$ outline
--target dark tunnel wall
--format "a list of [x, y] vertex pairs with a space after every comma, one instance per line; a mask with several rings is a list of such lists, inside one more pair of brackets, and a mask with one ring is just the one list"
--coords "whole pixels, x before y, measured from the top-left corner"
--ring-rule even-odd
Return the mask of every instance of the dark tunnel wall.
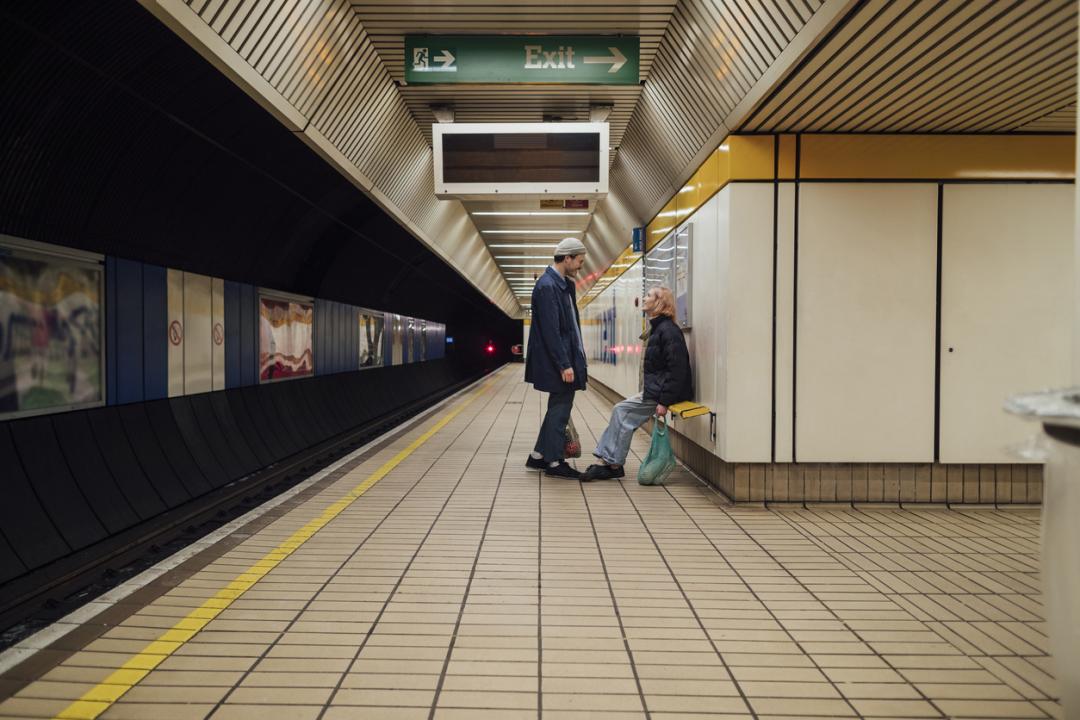
[[[134, 1], [43, 0], [0, 5], [0, 233], [105, 254], [109, 263], [130, 260], [318, 298], [441, 322], [454, 340], [444, 359], [140, 402], [115, 398], [105, 407], [0, 422], [0, 625], [7, 624], [40, 593], [99, 565], [115, 549], [211, 506], [228, 488], [318, 464], [339, 451], [344, 438], [369, 437], [509, 358], [509, 347], [521, 341], [521, 323], [509, 318]], [[484, 350], [490, 340], [497, 348], [493, 357]]]
[[104, 2], [46, 0], [32, 3], [8, 3], [0, 7], [0, 105], [0, 232], [279, 289], [445, 322], [456, 341], [451, 352], [480, 360], [486, 341], [493, 340], [500, 355], [521, 338], [520, 322], [513, 321], [327, 164], [198, 54], [133, 0]]

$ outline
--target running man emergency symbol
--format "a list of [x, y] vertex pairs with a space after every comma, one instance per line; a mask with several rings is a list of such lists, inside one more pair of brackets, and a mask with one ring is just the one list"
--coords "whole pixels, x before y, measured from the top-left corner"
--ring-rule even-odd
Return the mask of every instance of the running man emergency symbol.
[[456, 57], [452, 48], [441, 48], [434, 51], [426, 47], [414, 47], [412, 51], [412, 71], [417, 72], [457, 72]]

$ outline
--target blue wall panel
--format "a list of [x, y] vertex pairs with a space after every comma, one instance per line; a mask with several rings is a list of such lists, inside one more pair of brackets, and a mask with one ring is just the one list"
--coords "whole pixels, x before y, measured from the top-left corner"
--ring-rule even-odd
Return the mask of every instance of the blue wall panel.
[[249, 284], [240, 284], [240, 344], [241, 384], [245, 386], [258, 384], [258, 312], [256, 288]]
[[241, 374], [241, 337], [240, 314], [240, 284], [235, 282], [226, 280], [224, 284], [225, 334], [225, 364], [226, 388], [234, 388], [242, 385]]
[[116, 404], [143, 401], [143, 312], [142, 263], [121, 259], [117, 259], [115, 264], [116, 276], [115, 320], [116, 326]]
[[164, 267], [153, 265], [143, 265], [143, 387], [145, 400], [166, 398], [168, 387], [167, 288], [167, 271]]
[[115, 310], [118, 305], [116, 301], [116, 259], [111, 257], [105, 257], [105, 273], [106, 287], [105, 291], [106, 345], [106, 402], [110, 405], [116, 404], [117, 376], [116, 358], [117, 330], [118, 326], [115, 315]]

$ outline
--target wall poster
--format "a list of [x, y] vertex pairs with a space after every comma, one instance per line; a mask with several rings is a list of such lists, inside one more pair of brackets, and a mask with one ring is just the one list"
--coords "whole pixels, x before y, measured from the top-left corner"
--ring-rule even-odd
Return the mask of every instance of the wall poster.
[[359, 334], [360, 338], [359, 347], [360, 356], [359, 361], [360, 368], [377, 367], [384, 365], [383, 348], [384, 316], [380, 314], [369, 314], [362, 311], [358, 313], [359, 323]]
[[391, 365], [398, 365], [403, 364], [403, 339], [404, 333], [402, 316], [395, 314], [391, 316]]
[[693, 223], [687, 223], [678, 229], [675, 234], [675, 283], [672, 290], [675, 295], [676, 307], [676, 322], [680, 327], [685, 329], [691, 327], [691, 290], [692, 274], [691, 270]]
[[663, 286], [672, 290], [676, 303], [676, 314], [675, 321], [681, 328], [688, 329], [691, 325], [691, 299], [692, 223], [687, 223], [671, 233], [649, 251], [645, 258], [643, 292], [648, 292], [652, 287]]
[[82, 407], [103, 403], [103, 270], [99, 263], [40, 253], [0, 244], [0, 417]]
[[310, 301], [303, 301], [259, 295], [259, 334], [260, 338], [259, 357], [260, 381], [265, 382], [312, 375], [314, 366], [313, 357], [313, 330], [314, 304]]
[[649, 251], [644, 258], [644, 287], [643, 292], [647, 293], [651, 288], [659, 286], [668, 287], [675, 294], [675, 261], [676, 257], [675, 233], [671, 233]]

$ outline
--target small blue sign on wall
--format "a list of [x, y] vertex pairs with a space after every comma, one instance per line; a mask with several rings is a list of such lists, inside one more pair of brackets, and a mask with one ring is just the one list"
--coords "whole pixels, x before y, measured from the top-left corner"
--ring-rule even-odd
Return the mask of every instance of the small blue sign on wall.
[[634, 227], [632, 234], [632, 249], [634, 253], [643, 252], [643, 240], [645, 227]]

